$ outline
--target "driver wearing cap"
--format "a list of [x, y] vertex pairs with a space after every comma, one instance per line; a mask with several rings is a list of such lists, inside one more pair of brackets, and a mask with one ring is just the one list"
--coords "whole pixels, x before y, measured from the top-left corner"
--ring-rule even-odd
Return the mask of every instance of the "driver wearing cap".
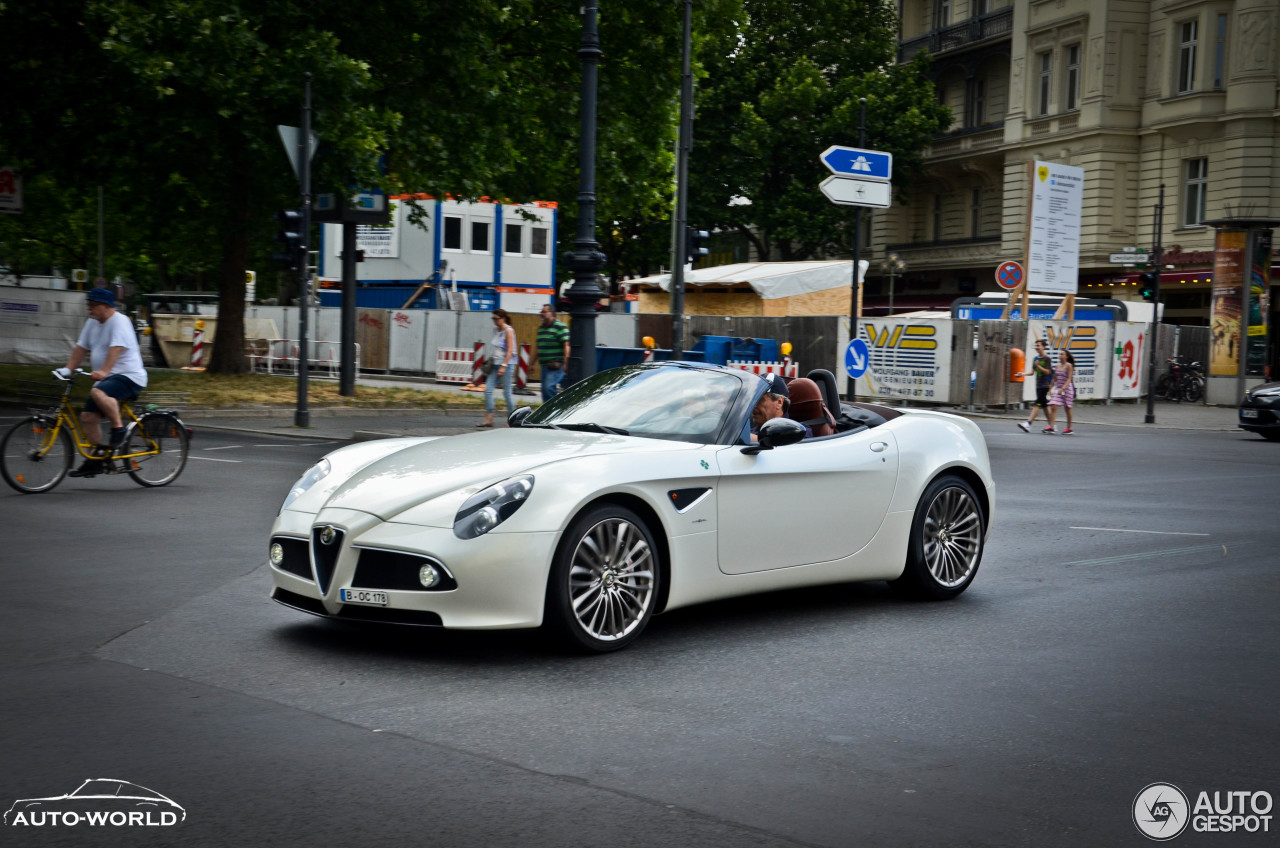
[[[140, 352], [134, 328], [128, 317], [115, 310], [113, 292], [107, 288], [94, 288], [88, 292], [86, 302], [90, 317], [86, 322], [64, 368], [58, 369], [54, 373], [65, 380], [88, 355], [92, 369], [91, 377], [96, 381], [81, 413], [81, 420], [89, 440], [100, 448], [103, 455], [122, 446], [126, 435], [120, 412], [120, 402], [135, 399], [147, 383], [147, 375]], [[105, 470], [102, 459], [88, 459], [70, 474], [76, 477], [91, 476]], [[101, 422], [105, 416], [111, 423], [110, 443], [105, 446], [101, 444]]]

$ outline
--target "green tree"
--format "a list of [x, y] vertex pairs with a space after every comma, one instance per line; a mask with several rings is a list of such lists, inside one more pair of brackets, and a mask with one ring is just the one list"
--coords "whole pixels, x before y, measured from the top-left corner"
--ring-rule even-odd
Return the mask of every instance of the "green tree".
[[798, 261], [852, 248], [852, 216], [822, 196], [817, 186], [828, 173], [817, 157], [831, 144], [858, 145], [859, 99], [866, 97], [866, 147], [894, 153], [894, 183], [902, 187], [919, 164], [921, 149], [949, 124], [949, 111], [935, 103], [923, 58], [906, 65], [896, 64], [897, 19], [892, 6], [882, 0], [816, 0], [803, 4], [746, 0], [742, 37], [705, 47], [706, 77], [699, 88], [694, 150], [691, 159], [691, 221], [743, 234], [762, 256]]

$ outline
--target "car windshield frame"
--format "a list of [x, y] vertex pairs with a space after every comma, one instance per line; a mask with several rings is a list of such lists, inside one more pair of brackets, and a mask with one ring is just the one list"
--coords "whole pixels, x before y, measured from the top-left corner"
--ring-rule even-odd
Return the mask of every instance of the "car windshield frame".
[[[763, 389], [763, 381], [737, 369], [681, 363], [649, 363], [624, 366], [596, 373], [568, 387], [529, 414], [520, 426], [595, 432], [713, 445], [741, 444], [748, 430], [749, 410], [755, 402], [751, 388]], [[751, 376], [760, 387], [751, 387], [743, 376]]]

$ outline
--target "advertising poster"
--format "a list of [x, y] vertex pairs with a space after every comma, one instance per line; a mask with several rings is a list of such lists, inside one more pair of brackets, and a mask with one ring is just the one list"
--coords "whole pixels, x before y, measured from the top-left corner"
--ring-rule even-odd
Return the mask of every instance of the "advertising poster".
[[1032, 184], [1026, 274], [1028, 291], [1064, 295], [1077, 293], [1078, 285], [1080, 230], [1084, 175], [1083, 168], [1037, 161], [1032, 166], [1031, 180]]
[[1209, 372], [1210, 376], [1237, 376], [1239, 372], [1242, 314], [1241, 316], [1246, 242], [1247, 234], [1242, 231], [1218, 231], [1216, 238], [1210, 320], [1211, 334]]
[[1250, 233], [1253, 240], [1250, 253], [1249, 300], [1248, 324], [1246, 347], [1246, 376], [1265, 376], [1267, 356], [1267, 324], [1269, 312], [1269, 269], [1271, 254], [1271, 230], [1254, 230]]
[[[1074, 379], [1077, 401], [1107, 398], [1110, 358], [1104, 348], [1109, 344], [1110, 324], [1098, 322], [1072, 322], [1063, 320], [1033, 321], [1028, 322], [1027, 350], [1032, 352], [1028, 357], [1027, 371], [1034, 356], [1034, 342], [1039, 338], [1045, 340], [1055, 368], [1059, 368], [1059, 351], [1068, 350], [1075, 362]], [[1034, 380], [1028, 379], [1024, 382], [1023, 397], [1025, 401], [1035, 400]]]
[[1113, 354], [1113, 377], [1110, 396], [1114, 398], [1136, 398], [1141, 396], [1143, 382], [1148, 369], [1149, 350], [1147, 346], [1148, 325], [1144, 323], [1126, 322], [1117, 322], [1113, 325], [1114, 337], [1112, 346]]
[[951, 362], [952, 324], [950, 320], [886, 319], [865, 319], [858, 323], [858, 337], [865, 341], [869, 351], [869, 364], [865, 373], [856, 380], [856, 391], [861, 396], [889, 399], [917, 400], [938, 402], [948, 400]]

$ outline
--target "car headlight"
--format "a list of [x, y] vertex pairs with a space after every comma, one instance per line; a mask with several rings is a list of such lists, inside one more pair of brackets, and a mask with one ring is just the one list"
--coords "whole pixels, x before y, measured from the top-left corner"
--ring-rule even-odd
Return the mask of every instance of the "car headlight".
[[295, 483], [286, 497], [280, 509], [280, 513], [288, 508], [294, 501], [330, 473], [331, 465], [328, 459], [323, 459], [313, 466]]
[[456, 536], [461, 539], [470, 539], [478, 537], [488, 532], [511, 516], [527, 499], [533, 487], [534, 479], [532, 475], [521, 475], [495, 484], [470, 497], [461, 507], [456, 515], [453, 528]]

